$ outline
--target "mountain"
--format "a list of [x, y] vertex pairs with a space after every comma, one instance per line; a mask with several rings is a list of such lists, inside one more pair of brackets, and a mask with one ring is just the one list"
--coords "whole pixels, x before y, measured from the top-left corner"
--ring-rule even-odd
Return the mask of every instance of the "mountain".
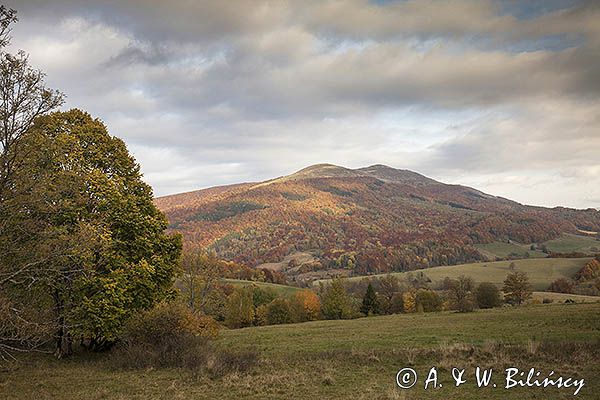
[[168, 217], [171, 230], [182, 233], [187, 244], [213, 248], [222, 258], [253, 267], [276, 269], [295, 279], [313, 279], [327, 275], [333, 271], [356, 275], [408, 270], [483, 260], [487, 258], [475, 245], [496, 242], [539, 243], [556, 238], [565, 233], [600, 232], [600, 212], [592, 209], [577, 210], [560, 207], [552, 208], [528, 206], [465, 186], [445, 184], [411, 171], [376, 165], [354, 170], [329, 164], [318, 164], [303, 169], [293, 174], [262, 182], [248, 183], [218, 187], [158, 198], [155, 203]]

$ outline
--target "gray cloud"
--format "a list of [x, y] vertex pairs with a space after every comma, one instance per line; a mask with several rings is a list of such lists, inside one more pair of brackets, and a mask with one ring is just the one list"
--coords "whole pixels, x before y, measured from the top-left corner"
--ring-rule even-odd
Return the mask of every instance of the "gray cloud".
[[[13, 3], [21, 19], [14, 31], [13, 46], [30, 51], [32, 62], [48, 73], [48, 83], [67, 92], [70, 106], [82, 107], [106, 121], [112, 133], [124, 138], [140, 161], [148, 180], [160, 195], [212, 185], [270, 178], [316, 162], [331, 162], [356, 167], [375, 162], [413, 169], [450, 181], [467, 183], [525, 202], [553, 205], [596, 206], [598, 177], [600, 66], [600, 9], [595, 2], [573, 2], [546, 12], [539, 4], [534, 12], [510, 13], [521, 4], [490, 1], [395, 1], [378, 4], [364, 0], [287, 2], [277, 1], [108, 1], [30, 0]], [[552, 196], [535, 196], [541, 184], [558, 188]], [[568, 196], [558, 191], [566, 185], [573, 189]]]

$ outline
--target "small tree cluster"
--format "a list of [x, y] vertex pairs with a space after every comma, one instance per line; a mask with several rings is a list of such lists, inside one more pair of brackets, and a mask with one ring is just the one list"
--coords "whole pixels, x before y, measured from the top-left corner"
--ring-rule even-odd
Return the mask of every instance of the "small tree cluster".
[[279, 295], [273, 290], [261, 288], [257, 286], [247, 286], [234, 289], [228, 299], [225, 324], [232, 328], [239, 328], [254, 325], [270, 325], [303, 322], [320, 319], [321, 315], [321, 306], [319, 298], [316, 293], [308, 289], [300, 290], [290, 297]]

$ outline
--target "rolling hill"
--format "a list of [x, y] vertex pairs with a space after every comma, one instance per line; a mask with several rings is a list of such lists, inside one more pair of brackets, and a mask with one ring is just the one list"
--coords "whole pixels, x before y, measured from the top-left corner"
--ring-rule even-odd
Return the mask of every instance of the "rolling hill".
[[[341, 272], [350, 275], [361, 275], [482, 261], [510, 255], [515, 257], [546, 256], [540, 250], [546, 241], [562, 251], [568, 250], [570, 240], [587, 253], [595, 252], [600, 228], [600, 212], [594, 209], [582, 210], [528, 206], [465, 186], [445, 184], [411, 171], [379, 165], [356, 169], [350, 169], [329, 164], [318, 164], [292, 174], [263, 182], [247, 183], [218, 187], [158, 198], [155, 203], [168, 217], [171, 230], [183, 233], [186, 243], [214, 249], [220, 257], [253, 267], [258, 266], [281, 271], [296, 280], [310, 280]], [[526, 250], [535, 243], [531, 254]]]

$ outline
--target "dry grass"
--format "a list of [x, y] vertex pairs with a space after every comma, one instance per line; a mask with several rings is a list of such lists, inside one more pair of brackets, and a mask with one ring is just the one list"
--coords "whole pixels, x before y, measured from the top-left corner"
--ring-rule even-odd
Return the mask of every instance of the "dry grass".
[[[495, 391], [480, 389], [468, 384], [454, 389], [448, 373], [453, 367], [472, 369], [476, 366], [498, 370], [511, 366], [522, 368], [535, 367], [546, 371], [553, 369], [559, 374], [586, 377], [586, 386], [579, 395], [579, 399], [600, 399], [600, 387], [595, 378], [600, 372], [600, 304], [562, 304], [484, 311], [469, 314], [441, 313], [377, 317], [348, 321], [324, 321], [302, 324], [254, 328], [223, 332], [217, 344], [221, 350], [240, 352], [255, 345], [261, 352], [260, 362], [254, 367], [244, 370], [229, 370], [227, 374], [195, 373], [185, 368], [156, 368], [137, 370], [115, 370], [106, 356], [82, 357], [67, 361], [58, 361], [45, 356], [31, 356], [16, 370], [0, 372], [0, 399], [61, 399], [70, 400], [123, 399], [348, 399], [517, 399], [521, 400], [571, 398], [572, 394], [557, 389], [535, 390], [528, 388]], [[425, 391], [419, 386], [404, 392], [395, 388], [395, 372], [408, 365], [423, 375], [433, 366], [437, 366], [444, 384], [444, 390]]]

